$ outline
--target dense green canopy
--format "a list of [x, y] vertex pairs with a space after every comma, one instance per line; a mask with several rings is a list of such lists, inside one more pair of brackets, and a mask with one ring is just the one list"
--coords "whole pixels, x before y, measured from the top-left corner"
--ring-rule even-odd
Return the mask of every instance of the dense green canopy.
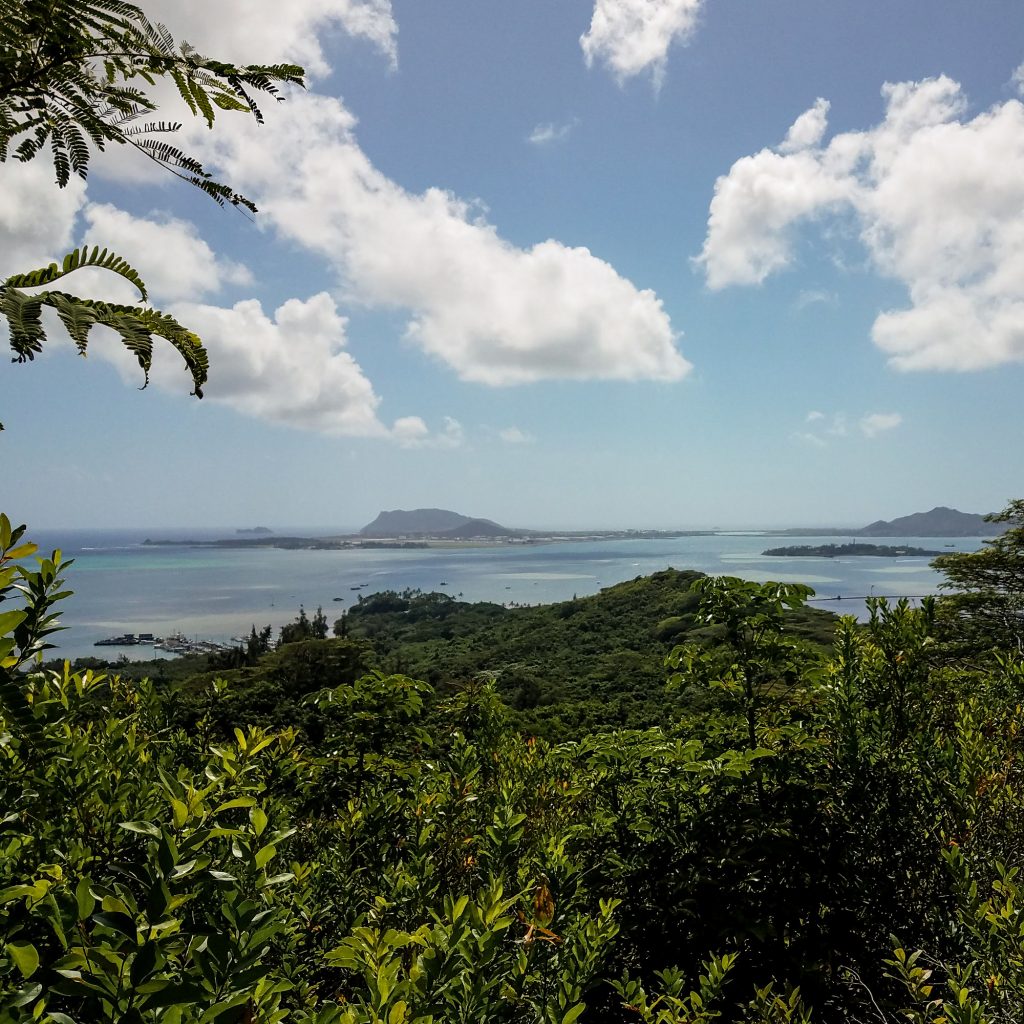
[[[459, 1021], [522, 1024], [901, 1021], [994, 1024], [1020, 1019], [1024, 987], [1018, 881], [1024, 808], [1019, 796], [1022, 664], [1008, 651], [983, 672], [961, 668], [933, 638], [934, 609], [873, 603], [868, 624], [839, 620], [830, 647], [798, 635], [819, 622], [801, 617], [806, 588], [668, 572], [544, 610], [465, 605], [441, 595], [377, 595], [346, 616], [335, 639], [296, 638], [265, 654], [257, 630], [234, 668], [164, 684], [31, 663], [48, 635], [65, 568], [58, 553], [29, 570], [23, 534], [1, 521], [0, 598], [27, 594], [28, 604], [0, 619], [5, 654], [0, 724], [0, 1021], [269, 1021], [338, 1024]], [[620, 728], [621, 705], [601, 683], [615, 645], [631, 630], [630, 664], [642, 668], [646, 648], [662, 647], [660, 679], [617, 666], [616, 685], [661, 717], [642, 728]], [[520, 683], [502, 689], [501, 679], [525, 659], [537, 674], [537, 719], [557, 720], [564, 739], [551, 743], [530, 731]], [[369, 667], [397, 658], [440, 669], [432, 684]]]
[[1009, 524], [997, 538], [985, 541], [980, 552], [944, 554], [932, 563], [946, 578], [945, 587], [952, 592], [943, 602], [944, 622], [955, 642], [964, 653], [973, 654], [993, 649], [1024, 652], [1024, 500], [1014, 500], [1000, 513], [986, 517], [992, 522]]

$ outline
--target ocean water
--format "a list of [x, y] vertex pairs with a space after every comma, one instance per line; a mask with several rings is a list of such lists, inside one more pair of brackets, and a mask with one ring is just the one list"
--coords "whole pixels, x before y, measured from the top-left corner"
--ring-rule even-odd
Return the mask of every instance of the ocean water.
[[[74, 563], [66, 575], [74, 596], [61, 603], [63, 632], [56, 634], [57, 656], [153, 657], [152, 647], [94, 647], [96, 640], [126, 632], [183, 633], [191, 638], [224, 641], [269, 623], [276, 628], [293, 619], [302, 604], [310, 613], [321, 605], [331, 622], [362, 595], [390, 589], [440, 590], [466, 600], [535, 605], [594, 594], [604, 587], [669, 567], [756, 580], [807, 583], [815, 589], [820, 606], [844, 614], [863, 616], [866, 595], [919, 598], [937, 592], [942, 577], [929, 567], [930, 558], [824, 558], [763, 556], [765, 547], [844, 542], [842, 537], [777, 538], [751, 533], [656, 539], [624, 539], [478, 548], [314, 551], [142, 546], [145, 537], [201, 540], [226, 536], [224, 531], [33, 531], [31, 537], [46, 553], [58, 546]], [[974, 539], [870, 538], [873, 543], [895, 543], [946, 551], [977, 549], [982, 542]], [[287, 532], [297, 535], [324, 535], [309, 528]]]

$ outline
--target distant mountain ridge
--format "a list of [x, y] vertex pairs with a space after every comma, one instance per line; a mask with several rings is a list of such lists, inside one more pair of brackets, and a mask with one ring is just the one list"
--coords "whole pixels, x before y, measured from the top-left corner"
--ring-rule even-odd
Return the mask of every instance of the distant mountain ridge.
[[375, 520], [360, 530], [360, 537], [381, 537], [426, 536], [450, 539], [469, 539], [479, 537], [515, 536], [519, 531], [509, 529], [487, 519], [465, 516], [452, 510], [436, 509], [395, 510], [380, 512]]
[[[374, 520], [359, 531], [359, 535], [366, 538], [392, 538], [413, 537], [452, 540], [469, 540], [481, 538], [515, 537], [526, 538], [539, 536], [535, 531], [508, 528], [488, 519], [473, 517], [446, 509], [426, 508], [425, 509], [381, 511]], [[859, 530], [829, 528], [812, 531], [817, 534], [868, 537], [994, 537], [1004, 532], [1004, 524], [987, 522], [982, 514], [968, 513], [944, 506], [938, 506], [927, 512], [919, 512], [889, 520], [878, 520]], [[771, 532], [781, 536], [806, 535], [808, 531], [791, 529]]]
[[445, 533], [445, 537], [453, 539], [469, 539], [483, 537], [500, 537], [517, 535], [520, 531], [512, 530], [490, 520], [479, 518], [472, 518], [463, 524]]
[[920, 512], [897, 518], [891, 521], [879, 520], [858, 531], [854, 535], [869, 537], [989, 537], [1003, 533], [1004, 524], [986, 522], [983, 515], [964, 512], [940, 505], [927, 512]]

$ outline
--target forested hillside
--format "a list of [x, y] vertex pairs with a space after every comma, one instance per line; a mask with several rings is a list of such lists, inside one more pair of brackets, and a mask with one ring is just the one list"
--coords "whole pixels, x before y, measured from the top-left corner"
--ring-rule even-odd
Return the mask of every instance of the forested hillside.
[[[499, 695], [516, 713], [516, 724], [527, 731], [550, 738], [571, 738], [596, 727], [619, 726], [644, 727], [662, 722], [668, 709], [691, 704], [698, 696], [691, 691], [684, 699], [665, 694], [665, 658], [676, 644], [691, 639], [713, 643], [721, 629], [698, 618], [699, 596], [690, 588], [703, 573], [668, 570], [603, 589], [600, 594], [537, 608], [461, 603], [443, 594], [379, 594], [363, 600], [350, 611], [343, 628], [352, 636], [366, 638], [377, 652], [382, 668], [422, 678], [441, 690], [466, 682], [482, 673], [494, 678]], [[803, 607], [791, 611], [785, 628], [794, 635], [830, 646], [836, 619], [831, 614]]]
[[[337, 639], [291, 638], [277, 650], [207, 677], [157, 684], [97, 673], [32, 667], [52, 628], [64, 572], [58, 555], [25, 568], [31, 546], [2, 519], [2, 596], [26, 595], [25, 609], [5, 613], [0, 798], [2, 805], [0, 1021], [501, 1022], [920, 1021], [1018, 1021], [1024, 1001], [1024, 954], [1017, 879], [1024, 810], [1019, 796], [1022, 664], [979, 590], [958, 612], [872, 603], [870, 623], [839, 620], [829, 647], [821, 645], [828, 618], [805, 611], [806, 588], [667, 572], [543, 610], [467, 605], [436, 595], [375, 595], [339, 622]], [[1000, 545], [955, 563], [965, 590], [969, 558], [1015, 560], [1024, 548], [1024, 505], [1014, 504]], [[531, 706], [512, 667], [561, 682]], [[625, 706], [661, 717], [646, 729], [617, 727]], [[553, 742], [538, 734], [547, 717], [567, 739]], [[1004, 612], [1020, 593], [990, 594]]]
[[[116, 666], [118, 671], [137, 679], [154, 674], [159, 680], [180, 682], [187, 694], [203, 693], [218, 676], [231, 683], [241, 725], [275, 716], [276, 724], [298, 724], [305, 694], [323, 685], [324, 680], [351, 681], [359, 672], [374, 669], [423, 679], [442, 696], [481, 679], [492, 680], [516, 729], [549, 739], [575, 739], [596, 728], [653, 726], [682, 709], [705, 706], [715, 695], [691, 686], [667, 693], [665, 658], [677, 644], [690, 640], [713, 646], [721, 639], [723, 628], [698, 616], [699, 596], [691, 587], [704, 573], [671, 569], [603, 589], [599, 594], [545, 606], [504, 606], [488, 602], [466, 603], [444, 593], [383, 592], [364, 597], [332, 626], [336, 639], [316, 639], [327, 630], [303, 614], [283, 632], [292, 641], [267, 654], [256, 650], [218, 658], [201, 657]], [[833, 614], [801, 605], [786, 612], [785, 631], [823, 654], [831, 649], [837, 620]]]

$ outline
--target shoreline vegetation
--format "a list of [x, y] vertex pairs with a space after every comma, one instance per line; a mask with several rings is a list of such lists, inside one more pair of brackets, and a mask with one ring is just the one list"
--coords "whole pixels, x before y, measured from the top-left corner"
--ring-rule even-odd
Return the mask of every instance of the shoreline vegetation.
[[806, 556], [831, 558], [838, 557], [938, 557], [946, 552], [905, 545], [888, 545], [857, 543], [850, 542], [846, 544], [798, 545], [766, 549], [762, 554], [766, 556]]

